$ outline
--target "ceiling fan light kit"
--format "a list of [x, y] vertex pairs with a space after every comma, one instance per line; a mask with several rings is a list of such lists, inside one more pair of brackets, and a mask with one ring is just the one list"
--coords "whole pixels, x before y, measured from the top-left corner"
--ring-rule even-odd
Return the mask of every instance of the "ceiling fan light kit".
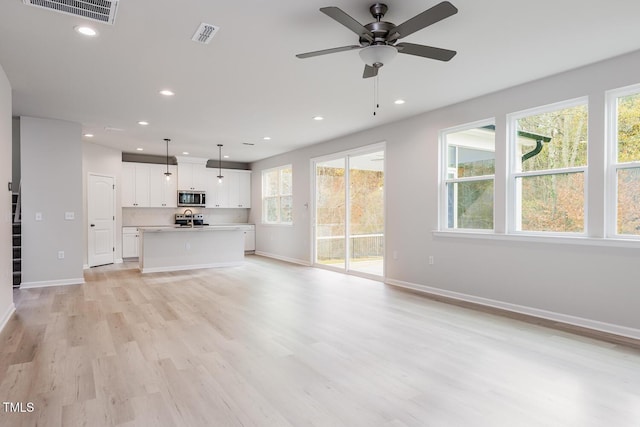
[[448, 1], [443, 1], [397, 26], [391, 22], [381, 21], [388, 10], [388, 6], [382, 3], [373, 4], [369, 10], [375, 21], [364, 26], [338, 7], [323, 7], [320, 11], [349, 29], [359, 37], [358, 44], [304, 53], [295, 55], [301, 59], [358, 49], [365, 66], [363, 78], [368, 78], [377, 76], [379, 68], [393, 59], [397, 53], [408, 54], [443, 61], [448, 61], [456, 55], [455, 51], [451, 50], [409, 43], [403, 43], [395, 44], [398, 40], [451, 16], [457, 13], [458, 9]]
[[370, 66], [378, 68], [385, 64], [387, 64], [396, 57], [398, 52], [395, 47], [387, 45], [373, 45], [362, 48], [359, 52], [359, 54], [364, 63]]

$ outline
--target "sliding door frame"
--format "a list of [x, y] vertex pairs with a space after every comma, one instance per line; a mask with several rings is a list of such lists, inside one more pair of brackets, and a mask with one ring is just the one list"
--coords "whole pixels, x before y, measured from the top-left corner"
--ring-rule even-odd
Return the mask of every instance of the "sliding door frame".
[[[386, 276], [386, 264], [387, 262], [386, 249], [387, 209], [386, 196], [387, 167], [386, 158], [386, 143], [384, 141], [348, 150], [312, 158], [310, 160], [310, 214], [310, 258], [312, 266], [362, 277], [385, 281]], [[384, 174], [383, 179], [383, 212], [384, 216], [383, 227], [384, 242], [383, 257], [383, 272], [382, 276], [356, 271], [350, 269], [350, 259], [349, 255], [351, 230], [350, 229], [350, 165], [350, 157], [372, 153], [380, 150], [384, 153], [383, 166], [383, 170]], [[345, 266], [343, 268], [317, 263], [316, 221], [317, 195], [316, 190], [317, 164], [323, 162], [340, 159], [345, 158]]]

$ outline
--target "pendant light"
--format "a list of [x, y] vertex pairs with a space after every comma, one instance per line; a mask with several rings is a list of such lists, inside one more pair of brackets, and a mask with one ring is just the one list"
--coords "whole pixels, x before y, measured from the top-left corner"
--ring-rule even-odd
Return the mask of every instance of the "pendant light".
[[166, 179], [168, 182], [171, 178], [172, 173], [170, 172], [169, 171], [169, 162], [168, 145], [170, 141], [170, 139], [166, 138], [164, 140], [166, 143], [166, 171], [164, 174], [166, 178]]
[[217, 145], [219, 149], [219, 175], [217, 176], [219, 184], [220, 183], [222, 183], [223, 175], [222, 177], [221, 166], [221, 161], [222, 157], [221, 154], [221, 150], [223, 146], [222, 144], [217, 144]]

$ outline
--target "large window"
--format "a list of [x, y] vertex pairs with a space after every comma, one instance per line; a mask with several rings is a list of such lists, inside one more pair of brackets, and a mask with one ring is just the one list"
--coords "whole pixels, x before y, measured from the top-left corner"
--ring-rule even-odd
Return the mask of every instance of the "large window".
[[293, 223], [292, 214], [292, 169], [291, 165], [288, 165], [280, 167], [262, 171], [262, 217], [263, 223], [270, 224], [285, 224], [289, 225]]
[[512, 231], [526, 232], [585, 233], [585, 201], [587, 162], [587, 134], [588, 112], [586, 98], [575, 101], [515, 114], [509, 116], [511, 157], [510, 202]]
[[464, 127], [444, 131], [441, 138], [443, 147], [444, 160], [443, 177], [443, 190], [441, 206], [444, 210], [442, 217], [446, 219], [445, 229], [465, 229], [492, 230], [494, 226], [494, 185], [495, 163], [495, 126], [491, 123], [478, 123]]
[[610, 132], [610, 181], [612, 185], [609, 190], [611, 196], [609, 200], [613, 211], [610, 217], [616, 219], [610, 223], [610, 234], [629, 237], [640, 236], [640, 85], [615, 91], [608, 94], [611, 127]]

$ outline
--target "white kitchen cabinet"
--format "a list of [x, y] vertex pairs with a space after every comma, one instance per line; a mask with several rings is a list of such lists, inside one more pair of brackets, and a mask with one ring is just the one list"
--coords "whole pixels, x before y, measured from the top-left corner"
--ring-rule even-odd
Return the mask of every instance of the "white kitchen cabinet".
[[[187, 159], [190, 161], [186, 161], [181, 157], [177, 157], [178, 161], [178, 190], [206, 191], [207, 183], [206, 159]], [[193, 162], [190, 160], [197, 160]]]
[[220, 173], [219, 169], [210, 169], [216, 173], [211, 174], [209, 180], [213, 182], [207, 191], [207, 207], [220, 208], [250, 208], [250, 185], [251, 171], [244, 170], [222, 169], [222, 174], [224, 178], [219, 182], [217, 177]]
[[246, 229], [243, 231], [245, 236], [245, 244], [244, 248], [245, 252], [255, 252], [256, 247], [255, 240], [255, 229], [252, 225], [251, 229]]
[[137, 227], [122, 227], [122, 258], [135, 258], [139, 257], [139, 231]]
[[[229, 208], [229, 184], [228, 177], [225, 171], [223, 169], [223, 175], [224, 177], [221, 182], [217, 177], [220, 171], [216, 171], [213, 183], [211, 193], [212, 207], [217, 208]], [[207, 197], [211, 197], [208, 194]]]
[[169, 171], [172, 175], [168, 181], [166, 178], [167, 165], [154, 164], [150, 166], [150, 182], [149, 186], [150, 202], [150, 207], [177, 207], [177, 188], [178, 186], [177, 167], [173, 165], [169, 165]]
[[226, 200], [228, 192], [225, 180], [220, 183], [217, 177], [219, 174], [219, 169], [207, 168], [206, 171], [206, 208], [215, 208], [226, 207]]
[[123, 162], [122, 167], [121, 201], [123, 207], [150, 207], [150, 164]]
[[229, 177], [228, 182], [228, 207], [246, 208], [250, 208], [250, 189], [251, 171], [239, 170], [229, 170], [228, 173]]

